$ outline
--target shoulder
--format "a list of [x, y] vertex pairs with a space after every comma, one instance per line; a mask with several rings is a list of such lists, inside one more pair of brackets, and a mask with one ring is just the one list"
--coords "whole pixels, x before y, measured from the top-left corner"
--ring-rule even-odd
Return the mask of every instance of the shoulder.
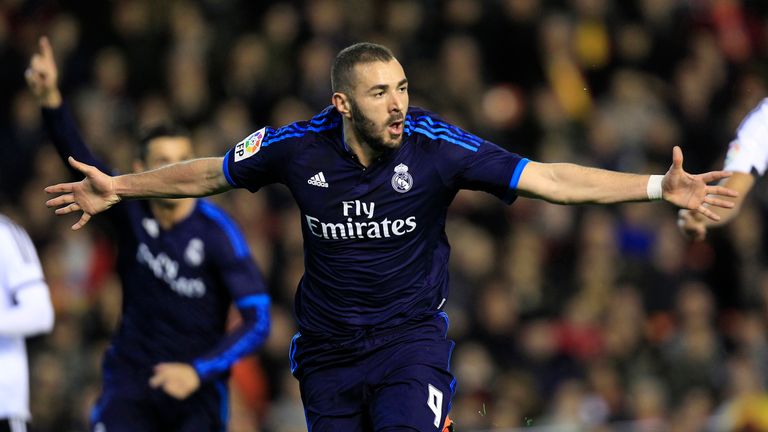
[[29, 237], [25, 229], [13, 221], [5, 215], [0, 214], [0, 235], [4, 239], [13, 237], [23, 239], [29, 242]]
[[738, 139], [746, 144], [762, 144], [768, 133], [768, 129], [765, 128], [765, 125], [768, 120], [768, 98], [765, 98], [744, 117], [737, 129], [737, 133]]
[[33, 243], [25, 229], [0, 213], [0, 256], [15, 256], [20, 254], [26, 260], [35, 255], [35, 251]]
[[211, 229], [207, 234], [220, 240], [212, 239], [216, 243], [222, 243], [231, 246], [236, 256], [240, 257], [249, 255], [248, 245], [242, 232], [237, 224], [223, 209], [209, 201], [203, 199], [199, 199], [197, 205], [197, 210], [204, 219], [208, 222]]
[[271, 128], [267, 128], [262, 146], [266, 147], [282, 143], [288, 143], [299, 144], [311, 142], [315, 138], [326, 135], [337, 129], [341, 123], [341, 117], [333, 107], [329, 106], [309, 120], [295, 122], [275, 129]]
[[484, 141], [475, 135], [447, 122], [437, 115], [429, 111], [416, 107], [410, 107], [406, 119], [406, 132], [416, 137], [418, 142], [425, 148], [459, 155], [477, 152]]

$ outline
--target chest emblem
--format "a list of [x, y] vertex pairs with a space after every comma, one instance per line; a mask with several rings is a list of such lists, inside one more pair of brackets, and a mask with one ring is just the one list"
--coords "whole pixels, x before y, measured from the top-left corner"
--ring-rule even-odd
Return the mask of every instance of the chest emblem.
[[394, 190], [400, 193], [406, 193], [412, 188], [413, 184], [413, 180], [412, 176], [408, 172], [408, 167], [402, 163], [394, 168], [395, 174], [392, 176], [391, 183]]
[[145, 230], [149, 236], [153, 238], [157, 238], [159, 234], [159, 224], [155, 219], [145, 218], [142, 221], [142, 225]]
[[202, 262], [204, 258], [204, 246], [203, 241], [197, 238], [193, 238], [189, 243], [186, 248], [184, 256], [185, 260], [189, 265], [194, 266], [199, 266]]

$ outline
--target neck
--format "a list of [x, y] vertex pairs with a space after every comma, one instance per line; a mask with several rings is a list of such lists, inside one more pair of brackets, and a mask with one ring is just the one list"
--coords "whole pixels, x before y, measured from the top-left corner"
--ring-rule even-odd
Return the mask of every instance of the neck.
[[149, 203], [151, 212], [162, 228], [166, 230], [171, 228], [179, 222], [187, 217], [194, 210], [196, 203], [196, 199], [191, 198], [186, 199], [164, 200], [151, 200]]
[[368, 167], [376, 158], [382, 154], [382, 151], [375, 149], [361, 138], [353, 126], [351, 121], [345, 118], [343, 120], [344, 135], [344, 140], [347, 147], [354, 153], [358, 160], [363, 166]]

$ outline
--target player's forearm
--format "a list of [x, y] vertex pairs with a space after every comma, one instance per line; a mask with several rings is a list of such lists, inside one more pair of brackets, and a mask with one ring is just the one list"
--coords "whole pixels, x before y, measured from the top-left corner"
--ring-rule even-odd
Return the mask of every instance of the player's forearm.
[[43, 121], [46, 131], [65, 166], [78, 178], [82, 175], [67, 163], [68, 156], [72, 156], [79, 161], [95, 166], [104, 172], [110, 172], [111, 169], [95, 157], [83, 140], [78, 129], [69, 107], [60, 102], [56, 107], [43, 107], [42, 114]]
[[114, 192], [124, 199], [201, 197], [219, 193], [231, 188], [224, 176], [222, 169], [223, 158], [202, 158], [177, 163], [153, 170], [135, 174], [130, 174], [114, 177]]
[[555, 163], [553, 164], [538, 164], [534, 167], [526, 167], [542, 171], [536, 181], [526, 182], [524, 170], [520, 183], [523, 192], [553, 203], [564, 204], [606, 204], [635, 201], [648, 201], [647, 187], [650, 176], [617, 172], [565, 163]]
[[237, 305], [242, 318], [241, 325], [226, 335], [222, 341], [210, 352], [193, 362], [193, 367], [202, 381], [209, 381], [226, 373], [235, 361], [246, 355], [252, 353], [261, 347], [268, 337], [270, 328], [270, 297], [265, 294], [258, 294], [238, 301]]
[[47, 285], [42, 281], [36, 286], [26, 287], [17, 295], [17, 304], [13, 307], [0, 313], [0, 337], [4, 337], [19, 336], [26, 337], [48, 332], [52, 329], [54, 321], [54, 314], [49, 295]]
[[61, 94], [58, 88], [53, 88], [42, 93], [36, 98], [41, 107], [51, 109], [55, 109], [60, 107], [63, 103], [63, 99]]

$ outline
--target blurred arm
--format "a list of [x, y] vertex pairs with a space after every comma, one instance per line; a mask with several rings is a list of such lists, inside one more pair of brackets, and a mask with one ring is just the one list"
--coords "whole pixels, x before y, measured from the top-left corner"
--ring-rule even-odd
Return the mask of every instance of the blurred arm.
[[270, 297], [266, 294], [256, 294], [241, 299], [236, 302], [237, 307], [242, 319], [241, 324], [231, 332], [210, 352], [193, 362], [193, 367], [202, 381], [209, 381], [229, 372], [231, 365], [244, 356], [254, 352], [262, 346], [269, 334], [270, 322]]
[[66, 104], [60, 103], [57, 108], [48, 108], [44, 106], [42, 110], [42, 116], [44, 123], [45, 129], [62, 161], [75, 176], [79, 177], [80, 173], [70, 166], [66, 161], [71, 156], [80, 161], [96, 167], [103, 172], [110, 172], [111, 168], [94, 156], [83, 140], [70, 111]]
[[15, 296], [16, 304], [0, 313], [0, 336], [20, 336], [27, 337], [42, 333], [50, 332], [54, 323], [54, 314], [47, 285], [41, 280], [29, 284], [19, 289]]

